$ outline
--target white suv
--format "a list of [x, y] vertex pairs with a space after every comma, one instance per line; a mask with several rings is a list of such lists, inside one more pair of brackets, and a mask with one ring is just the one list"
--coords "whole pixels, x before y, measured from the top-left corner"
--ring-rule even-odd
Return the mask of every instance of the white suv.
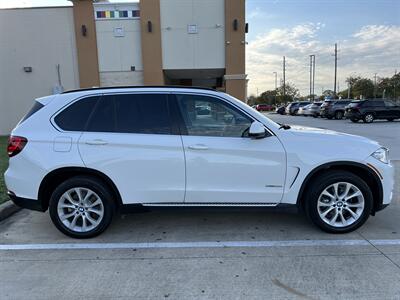
[[18, 206], [45, 212], [49, 208], [51, 218], [57, 228], [67, 235], [78, 238], [92, 237], [104, 231], [110, 223], [115, 212], [125, 207], [183, 206], [187, 207], [210, 206], [273, 207], [294, 205], [305, 211], [310, 220], [325, 231], [340, 233], [352, 231], [362, 225], [368, 217], [388, 205], [391, 201], [393, 184], [393, 169], [388, 160], [387, 149], [366, 138], [312, 128], [294, 127], [277, 124], [240, 101], [224, 93], [208, 89], [169, 87], [133, 87], [129, 88], [100, 88], [72, 91], [37, 99], [32, 109], [13, 131], [8, 146], [10, 161], [5, 177], [9, 195]]

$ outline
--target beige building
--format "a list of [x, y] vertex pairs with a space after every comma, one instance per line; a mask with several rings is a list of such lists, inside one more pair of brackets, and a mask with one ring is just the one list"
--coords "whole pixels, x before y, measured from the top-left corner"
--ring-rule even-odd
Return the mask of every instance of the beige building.
[[135, 85], [177, 85], [210, 87], [223, 90], [242, 100], [246, 100], [245, 45], [245, 0], [142, 0], [138, 3], [121, 3], [95, 2], [88, 0], [73, 0], [73, 6], [65, 7], [10, 9], [0, 10], [0, 93], [0, 134], [8, 134], [22, 116], [31, 106], [33, 98], [59, 92], [63, 90], [96, 86]]

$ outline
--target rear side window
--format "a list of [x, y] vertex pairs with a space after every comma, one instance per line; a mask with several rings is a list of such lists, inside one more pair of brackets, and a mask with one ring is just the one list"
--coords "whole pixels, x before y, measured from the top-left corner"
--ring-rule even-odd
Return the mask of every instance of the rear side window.
[[40, 109], [44, 107], [44, 105], [37, 101], [35, 101], [34, 105], [32, 107], [28, 112], [22, 119], [20, 122], [21, 123], [28, 119], [30, 117], [35, 113], [40, 110]]
[[96, 104], [100, 97], [95, 95], [94, 97], [90, 97], [79, 100], [74, 103], [66, 108], [54, 118], [55, 123], [63, 130], [72, 131], [84, 131], [86, 127], [87, 122]]
[[384, 106], [384, 105], [383, 101], [368, 101], [367, 104], [367, 106], [372, 107], [380, 107]]
[[140, 133], [147, 134], [170, 134], [172, 133], [168, 102], [168, 96], [161, 94], [121, 94], [117, 95], [111, 95], [103, 96], [92, 116], [87, 131], [96, 132]]
[[355, 102], [351, 102], [349, 105], [349, 107], [354, 107], [363, 106], [361, 105], [365, 102], [357, 101], [353, 101]]
[[395, 107], [395, 104], [392, 102], [390, 101], [386, 101], [384, 102], [386, 107]]

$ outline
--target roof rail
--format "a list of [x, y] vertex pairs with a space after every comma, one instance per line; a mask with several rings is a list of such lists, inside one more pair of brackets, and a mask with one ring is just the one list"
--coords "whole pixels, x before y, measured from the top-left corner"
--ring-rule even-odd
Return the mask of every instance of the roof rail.
[[87, 88], [68, 90], [61, 93], [64, 94], [85, 91], [97, 90], [110, 89], [114, 89], [133, 88], [171, 88], [192, 89], [198, 89], [203, 90], [216, 91], [217, 93], [218, 90], [211, 88], [195, 86], [189, 86], [169, 85], [165, 85], [163, 86], [118, 86], [98, 87]]

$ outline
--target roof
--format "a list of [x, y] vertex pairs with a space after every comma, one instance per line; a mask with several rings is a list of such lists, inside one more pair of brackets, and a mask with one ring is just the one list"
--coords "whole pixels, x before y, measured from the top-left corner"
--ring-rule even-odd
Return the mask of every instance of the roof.
[[169, 85], [165, 85], [163, 86], [123, 86], [103, 87], [96, 87], [79, 89], [64, 91], [62, 94], [72, 93], [77, 92], [88, 91], [105, 90], [118, 89], [122, 89], [126, 88], [133, 89], [138, 88], [136, 89], [150, 88], [148, 89], [155, 88], [162, 88], [169, 89], [167, 88], [182, 89], [188, 89], [205, 90], [217, 92], [219, 91], [211, 88], [192, 86], [179, 86]]

